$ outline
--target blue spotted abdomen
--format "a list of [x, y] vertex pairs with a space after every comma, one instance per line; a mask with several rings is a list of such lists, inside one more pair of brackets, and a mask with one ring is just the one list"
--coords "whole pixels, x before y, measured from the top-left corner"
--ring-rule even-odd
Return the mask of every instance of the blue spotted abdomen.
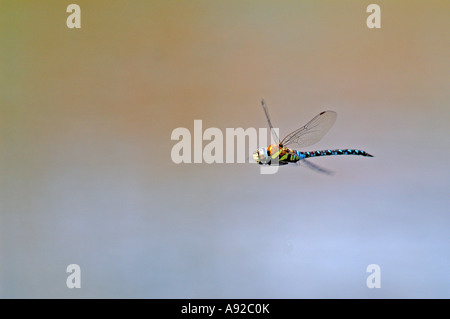
[[301, 158], [308, 158], [322, 156], [343, 155], [356, 155], [372, 157], [374, 156], [362, 150], [352, 149], [334, 149], [332, 150], [324, 150], [308, 152], [299, 152]]

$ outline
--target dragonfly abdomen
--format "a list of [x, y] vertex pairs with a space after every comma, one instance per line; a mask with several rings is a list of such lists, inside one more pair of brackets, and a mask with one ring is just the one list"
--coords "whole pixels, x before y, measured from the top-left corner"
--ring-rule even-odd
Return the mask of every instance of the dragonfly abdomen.
[[308, 152], [299, 152], [302, 156], [304, 158], [308, 158], [322, 156], [343, 155], [355, 155], [372, 157], [374, 156], [362, 150], [354, 149], [334, 149], [332, 150], [324, 150]]

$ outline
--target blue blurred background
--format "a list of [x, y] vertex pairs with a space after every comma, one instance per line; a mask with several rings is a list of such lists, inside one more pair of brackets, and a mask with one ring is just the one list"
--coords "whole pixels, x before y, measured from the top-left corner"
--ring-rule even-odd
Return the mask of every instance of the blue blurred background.
[[[81, 29], [67, 29], [67, 1], [0, 1], [0, 298], [450, 298], [449, 136], [450, 104], [448, 1], [377, 1], [381, 8], [381, 29], [366, 28], [366, 1], [76, 1], [81, 8]], [[175, 142], [170, 139], [172, 130], [184, 126], [193, 132], [194, 119], [202, 119], [204, 128], [266, 127], [260, 101], [262, 97], [268, 103], [273, 122], [284, 136], [326, 109], [338, 112], [337, 122], [321, 142], [307, 150], [334, 148], [361, 148], [376, 156], [372, 158], [345, 156], [313, 159], [317, 163], [337, 173], [328, 177], [301, 167], [284, 167], [275, 175], [261, 175], [256, 164], [174, 164], [169, 156]], [[74, 263], [81, 267], [81, 289], [66, 288], [66, 267]], [[381, 288], [370, 289], [366, 286], [368, 264], [381, 265]]]

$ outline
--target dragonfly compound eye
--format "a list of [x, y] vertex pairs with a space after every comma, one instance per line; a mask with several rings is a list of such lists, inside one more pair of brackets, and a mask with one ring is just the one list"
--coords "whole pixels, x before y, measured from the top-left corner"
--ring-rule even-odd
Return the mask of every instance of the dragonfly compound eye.
[[259, 148], [254, 154], [255, 160], [260, 164], [266, 164], [268, 159], [268, 155], [266, 149], [264, 148]]

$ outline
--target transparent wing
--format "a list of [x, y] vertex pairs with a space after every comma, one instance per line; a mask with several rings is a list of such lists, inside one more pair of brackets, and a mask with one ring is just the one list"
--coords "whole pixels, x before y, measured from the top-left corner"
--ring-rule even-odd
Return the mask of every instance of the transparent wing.
[[269, 113], [268, 115], [268, 110], [265, 103], [264, 99], [262, 99], [261, 103], [266, 116], [266, 118], [268, 122], [271, 132], [273, 138], [275, 142], [276, 143], [278, 144], [280, 140], [279, 139], [274, 129], [270, 120]]
[[298, 165], [302, 165], [311, 169], [318, 172], [328, 175], [333, 175], [336, 173], [332, 171], [324, 168], [309, 161], [305, 159], [302, 160], [296, 163], [301, 163]]
[[297, 148], [301, 148], [309, 146], [319, 142], [328, 131], [332, 127], [336, 120], [337, 116], [336, 112], [332, 111], [324, 111], [319, 114], [304, 126], [292, 132], [285, 137], [280, 143], [284, 146], [296, 146]]

